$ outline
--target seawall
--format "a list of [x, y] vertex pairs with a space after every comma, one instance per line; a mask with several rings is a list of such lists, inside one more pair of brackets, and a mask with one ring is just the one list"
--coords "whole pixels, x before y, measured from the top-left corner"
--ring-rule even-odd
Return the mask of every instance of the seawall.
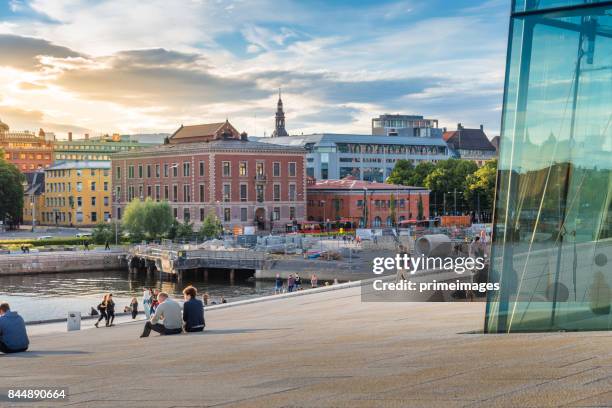
[[85, 251], [75, 252], [71, 251], [46, 253], [33, 253], [13, 255], [4, 255], [0, 256], [0, 276], [65, 272], [81, 272], [119, 269], [124, 267], [123, 262], [125, 252], [120, 250], [102, 251], [93, 250], [95, 251]]

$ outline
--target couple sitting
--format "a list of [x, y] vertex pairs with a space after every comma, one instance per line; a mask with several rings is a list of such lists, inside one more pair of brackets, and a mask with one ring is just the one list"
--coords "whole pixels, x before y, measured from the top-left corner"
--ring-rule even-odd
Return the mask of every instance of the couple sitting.
[[159, 304], [150, 320], [146, 322], [143, 333], [140, 337], [148, 337], [152, 330], [164, 335], [180, 334], [183, 330], [183, 325], [186, 332], [202, 332], [205, 326], [203, 304], [197, 297], [197, 291], [194, 287], [190, 286], [183, 290], [185, 301], [182, 314], [180, 305], [176, 302], [169, 298], [167, 293], [161, 291], [158, 295]]

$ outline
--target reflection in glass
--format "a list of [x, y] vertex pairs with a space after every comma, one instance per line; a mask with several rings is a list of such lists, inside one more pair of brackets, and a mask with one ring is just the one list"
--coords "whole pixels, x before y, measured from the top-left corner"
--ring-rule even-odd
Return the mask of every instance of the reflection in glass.
[[489, 294], [485, 327], [487, 332], [501, 332], [543, 330], [586, 330], [611, 329], [612, 241], [612, 8], [594, 4], [549, 12], [514, 14], [512, 20], [504, 105], [495, 216], [491, 279], [501, 283], [501, 290]]

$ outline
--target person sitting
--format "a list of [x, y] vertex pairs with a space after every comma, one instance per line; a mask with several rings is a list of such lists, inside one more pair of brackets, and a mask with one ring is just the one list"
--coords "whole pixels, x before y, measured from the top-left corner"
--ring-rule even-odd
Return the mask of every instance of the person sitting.
[[10, 307], [8, 303], [0, 303], [0, 351], [3, 353], [14, 353], [26, 351], [29, 345], [29, 341], [24, 320], [17, 312], [10, 311]]
[[159, 303], [151, 320], [146, 322], [142, 335], [139, 337], [148, 337], [151, 331], [152, 330], [161, 334], [164, 335], [178, 334], [182, 332], [182, 318], [180, 305], [176, 302], [169, 298], [168, 294], [164, 292], [160, 292], [158, 295], [158, 299]]
[[183, 308], [183, 312], [184, 330], [187, 332], [199, 332], [203, 331], [205, 326], [204, 313], [204, 307], [202, 302], [197, 297], [197, 292], [196, 288], [189, 286], [183, 290], [185, 301]]

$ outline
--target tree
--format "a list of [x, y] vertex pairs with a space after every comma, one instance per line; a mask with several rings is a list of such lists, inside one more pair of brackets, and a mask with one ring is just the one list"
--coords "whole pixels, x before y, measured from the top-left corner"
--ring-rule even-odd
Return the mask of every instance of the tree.
[[[120, 241], [122, 234], [120, 224], [114, 222], [108, 223], [101, 222], [96, 225], [92, 231], [92, 239], [95, 244], [104, 244], [107, 242], [111, 243], [115, 243], [116, 238]], [[115, 231], [116, 227], [118, 229], [117, 234]]]
[[176, 232], [176, 238], [179, 239], [189, 239], [194, 235], [193, 224], [186, 221], [182, 223], [179, 223]]
[[429, 173], [425, 179], [425, 186], [431, 190], [435, 194], [442, 194], [442, 197], [445, 197], [447, 193], [452, 193], [451, 209], [455, 207], [454, 201], [456, 200], [456, 206], [457, 212], [461, 212], [461, 208], [466, 209], [466, 203], [463, 194], [467, 187], [467, 178], [478, 169], [477, 165], [473, 162], [468, 160], [454, 159], [439, 161], [431, 173]]
[[434, 163], [422, 161], [415, 168], [409, 160], [398, 160], [395, 165], [395, 166], [387, 180], [388, 183], [412, 186], [417, 186], [421, 187], [425, 186], [425, 178], [432, 172], [435, 167]]
[[21, 218], [23, 211], [23, 201], [24, 191], [23, 187], [24, 177], [22, 173], [12, 164], [5, 161], [3, 153], [0, 157], [0, 220], [7, 224], [16, 224]]
[[495, 191], [495, 187], [497, 171], [497, 160], [491, 160], [486, 162], [483, 166], [479, 168], [472, 174], [468, 175], [467, 179], [466, 188], [464, 192], [464, 196], [467, 201], [475, 211], [488, 212], [492, 212]]
[[222, 223], [217, 216], [213, 212], [209, 212], [205, 218], [201, 227], [198, 234], [201, 239], [207, 239], [214, 238], [218, 236], [222, 233], [223, 229]]
[[135, 200], [129, 203], [125, 210], [125, 214], [122, 221], [122, 225], [130, 235], [132, 242], [146, 238], [152, 240], [158, 239], [167, 234], [173, 222], [173, 218], [170, 206], [167, 202], [156, 202], [148, 197], [145, 201]]

